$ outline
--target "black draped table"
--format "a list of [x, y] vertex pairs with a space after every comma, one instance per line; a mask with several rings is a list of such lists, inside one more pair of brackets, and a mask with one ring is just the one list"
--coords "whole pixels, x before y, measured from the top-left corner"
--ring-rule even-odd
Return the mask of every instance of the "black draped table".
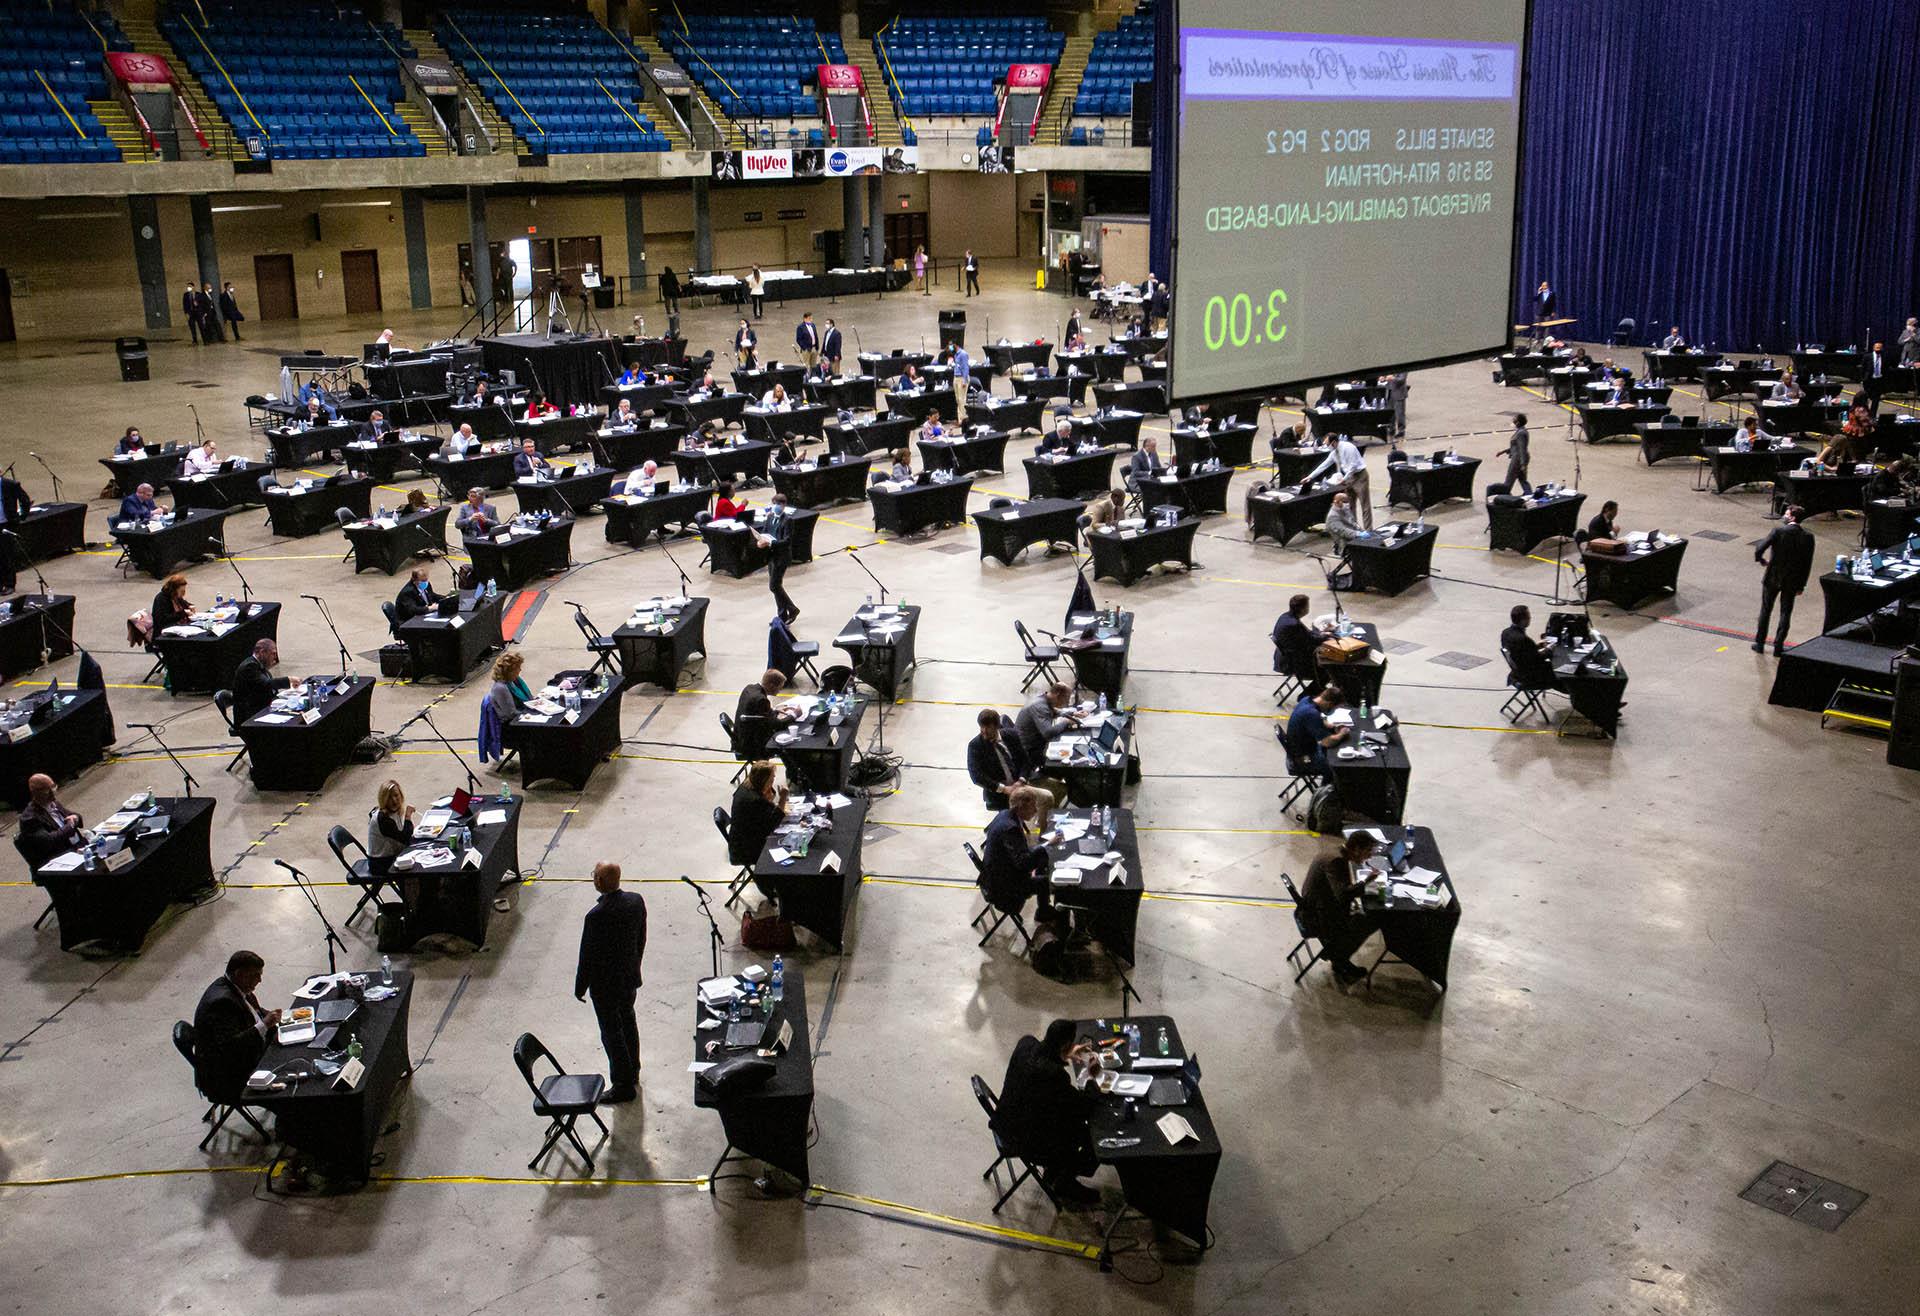
[[[520, 796], [472, 796], [466, 817], [454, 817], [445, 801], [438, 802], [416, 821], [415, 841], [394, 860], [390, 878], [401, 891], [405, 905], [405, 939], [410, 945], [433, 935], [452, 936], [477, 948], [486, 944], [496, 893], [508, 873], [519, 875], [517, 833], [523, 801]], [[477, 865], [468, 862], [464, 856], [469, 851], [479, 856]], [[456, 844], [462, 853], [456, 857], [451, 851]]]
[[1557, 688], [1569, 698], [1573, 711], [1588, 720], [1610, 738], [1616, 735], [1628, 677], [1611, 642], [1596, 633], [1584, 640], [1563, 635], [1547, 653], [1554, 671]]
[[516, 521], [483, 537], [464, 536], [463, 545], [471, 561], [475, 580], [482, 582], [492, 581], [502, 590], [517, 589], [539, 578], [566, 570], [570, 562], [570, 540], [575, 523], [573, 517], [552, 517], [543, 525], [529, 526]]
[[1869, 616], [1890, 603], [1920, 595], [1920, 564], [1895, 559], [1885, 560], [1879, 572], [1861, 569], [1857, 560], [1848, 572], [1829, 571], [1819, 577], [1824, 607], [1822, 633], [1837, 631], [1849, 623]]
[[1586, 497], [1584, 493], [1559, 491], [1548, 495], [1536, 490], [1535, 494], [1513, 503], [1497, 497], [1487, 503], [1489, 523], [1490, 550], [1510, 549], [1529, 554], [1540, 543], [1553, 538], [1571, 538], [1578, 525], [1579, 513]]
[[[1384, 949], [1373, 968], [1391, 958], [1414, 969], [1436, 990], [1446, 991], [1451, 950], [1462, 911], [1451, 879], [1430, 827], [1386, 825], [1347, 830], [1347, 835], [1363, 829], [1382, 843], [1378, 861], [1384, 862], [1386, 848], [1398, 840], [1407, 843], [1403, 872], [1369, 879], [1360, 896], [1363, 910], [1381, 932]], [[1427, 888], [1436, 886], [1445, 903], [1435, 905], [1426, 894]]]
[[1386, 438], [1393, 428], [1393, 410], [1383, 405], [1375, 407], [1332, 407], [1310, 406], [1305, 409], [1312, 435], [1317, 438], [1344, 435], [1355, 438], [1364, 437]]
[[330, 460], [356, 439], [356, 432], [353, 426], [343, 421], [336, 421], [322, 426], [285, 426], [266, 430], [272, 453], [271, 467], [287, 469], [303, 467], [318, 458]]
[[1588, 548], [1582, 549], [1582, 564], [1586, 580], [1586, 597], [1589, 602], [1605, 600], [1628, 610], [1659, 593], [1676, 593], [1680, 566], [1687, 544], [1687, 539], [1663, 535], [1659, 543], [1653, 544], [1644, 537], [1624, 541], [1626, 548], [1624, 552], [1600, 553]]
[[1481, 464], [1480, 459], [1448, 454], [1437, 459], [1416, 459], [1388, 464], [1389, 488], [1387, 501], [1389, 505], [1410, 505], [1420, 512], [1452, 498], [1462, 498], [1471, 501], [1474, 496], [1475, 478]]
[[1037, 398], [1003, 398], [988, 395], [969, 401], [967, 418], [968, 426], [985, 425], [995, 430], [1011, 433], [1024, 430], [1039, 430], [1042, 426], [1043, 399]]
[[[767, 566], [770, 549], [760, 547], [757, 531], [746, 524], [711, 522], [700, 529], [701, 537], [709, 555], [710, 572], [740, 579]], [[812, 561], [813, 539], [820, 513], [807, 509], [796, 509], [790, 518], [789, 543], [790, 564]]]
[[786, 768], [790, 785], [796, 790], [821, 793], [846, 792], [859, 751], [860, 726], [873, 700], [865, 696], [855, 695], [836, 701], [832, 707], [818, 696], [798, 696], [791, 702], [802, 709], [802, 717], [780, 727], [766, 745], [767, 752], [778, 756]]
[[1717, 495], [1745, 485], [1774, 483], [1782, 470], [1796, 466], [1802, 461], [1815, 455], [1812, 449], [1794, 443], [1782, 446], [1742, 449], [1732, 446], [1706, 447], [1705, 452], [1708, 461], [1713, 490]]
[[1894, 547], [1902, 544], [1920, 530], [1920, 499], [1896, 498], [1877, 498], [1866, 501], [1865, 546], [1869, 549]]
[[1825, 512], [1864, 511], [1867, 486], [1871, 479], [1870, 468], [1855, 467], [1844, 471], [1829, 472], [1823, 469], [1806, 470], [1794, 469], [1781, 471], [1775, 478], [1776, 498], [1784, 498], [1785, 503], [1801, 505], [1809, 516]]
[[1643, 354], [1646, 375], [1654, 380], [1700, 380], [1705, 369], [1719, 365], [1723, 358], [1722, 353], [1692, 348], [1673, 350], [1648, 348]]
[[1037, 544], [1074, 543], [1078, 533], [1078, 522], [1086, 507], [1084, 501], [1061, 498], [1037, 498], [975, 512], [973, 516], [980, 538], [980, 558], [992, 557], [1009, 567], [1015, 558], [1028, 547]]
[[1346, 556], [1354, 578], [1354, 588], [1396, 596], [1417, 581], [1430, 575], [1432, 551], [1437, 541], [1438, 526], [1407, 522], [1389, 522], [1349, 539]]
[[618, 647], [625, 683], [629, 686], [649, 683], [671, 692], [677, 689], [679, 674], [695, 655], [706, 655], [704, 625], [710, 601], [705, 597], [642, 600], [624, 624], [611, 633]]
[[333, 771], [351, 761], [354, 750], [368, 735], [374, 680], [366, 677], [315, 676], [302, 683], [302, 690], [283, 692], [269, 707], [246, 721], [238, 732], [248, 751], [251, 780], [261, 790], [319, 791]]
[[1117, 454], [1113, 449], [1102, 448], [1091, 452], [1071, 453], [1050, 453], [1023, 459], [1031, 498], [1088, 498], [1108, 491], [1112, 488], [1113, 467]]
[[[812, 1116], [814, 1085], [803, 972], [797, 964], [784, 965], [782, 1001], [766, 1000], [767, 1014], [792, 1031], [788, 1044], [773, 1057], [774, 1071], [765, 1083], [716, 1096], [694, 1083], [694, 1105], [718, 1111], [727, 1143], [711, 1173], [716, 1173], [735, 1151], [779, 1169], [803, 1184], [810, 1184], [808, 1150]], [[693, 1064], [700, 1068], [753, 1052], [750, 1047], [728, 1049], [726, 1043], [730, 1010], [728, 1004], [707, 1004], [700, 993], [731, 984], [735, 995], [744, 995], [747, 983], [737, 978], [704, 981], [696, 995]]]
[[791, 465], [771, 464], [770, 470], [774, 488], [785, 495], [791, 505], [800, 508], [818, 508], [844, 502], [858, 502], [866, 491], [873, 457], [836, 454], [823, 461], [806, 460]]
[[575, 515], [591, 510], [607, 497], [615, 478], [625, 479], [624, 474], [604, 465], [587, 469], [588, 462], [556, 468], [552, 478], [519, 477], [513, 485], [521, 513], [542, 512], [564, 516]]
[[93, 861], [80, 850], [54, 856], [34, 870], [33, 882], [47, 890], [55, 911], [63, 951], [94, 943], [119, 953], [136, 953], [169, 904], [188, 901], [214, 884], [209, 838], [215, 801], [205, 798], [157, 797], [150, 808], [138, 804], [93, 822], [92, 828], [127, 841], [124, 851]]
[[458, 685], [487, 652], [503, 647], [501, 624], [503, 596], [485, 597], [481, 591], [471, 590], [460, 593], [458, 610], [450, 617], [440, 616], [437, 611], [401, 623], [398, 638], [408, 646], [413, 681], [435, 676]]
[[[1042, 839], [1052, 863], [1050, 885], [1054, 903], [1074, 911], [1077, 923], [1117, 959], [1130, 966], [1135, 963], [1138, 915], [1145, 888], [1132, 810], [1118, 806], [1107, 811], [1111, 834], [1093, 829], [1090, 805], [1055, 809], [1047, 818], [1049, 830]], [[1069, 863], [1077, 858], [1086, 862]]]
[[355, 520], [364, 520], [370, 516], [374, 481], [368, 476], [332, 479], [303, 487], [275, 485], [269, 489], [266, 500], [271, 528], [275, 534], [294, 538], [312, 535], [341, 525], [336, 512], [347, 509]]
[[[1687, 417], [1679, 423], [1637, 424], [1636, 430], [1640, 436], [1642, 460], [1649, 466], [1672, 457], [1702, 457], [1709, 448], [1733, 444], [1736, 427], [1731, 424], [1698, 424], [1696, 417]], [[1674, 421], [1670, 414], [1664, 421]]]
[[864, 797], [801, 795], [790, 800], [786, 822], [769, 836], [754, 867], [755, 883], [771, 893], [783, 917], [821, 938], [837, 952], [845, 948], [848, 916], [862, 880], [862, 843], [867, 807]]
[[675, 450], [670, 457], [681, 480], [716, 484], [723, 481], [764, 480], [768, 478], [773, 445], [764, 441], [744, 440], [717, 447], [686, 447]]
[[67, 780], [103, 758], [106, 747], [113, 742], [112, 719], [106, 692], [97, 689], [37, 690], [15, 700], [12, 710], [0, 716], [0, 779], [0, 797], [18, 810], [30, 801], [27, 780], [40, 772], [59, 782]]
[[631, 470], [651, 460], [658, 465], [668, 463], [672, 453], [684, 443], [687, 432], [685, 426], [660, 422], [628, 429], [603, 427], [591, 437], [590, 446], [598, 462], [618, 470]]
[[1099, 612], [1070, 614], [1059, 644], [1062, 654], [1074, 667], [1077, 685], [1081, 688], [1106, 695], [1117, 701], [1122, 693], [1129, 666], [1134, 614], [1126, 610], [1103, 610]]
[[695, 518], [711, 504], [714, 492], [712, 484], [697, 484], [686, 487], [676, 487], [666, 479], [657, 480], [650, 493], [626, 492], [610, 495], [600, 503], [606, 516], [604, 535], [608, 542], [624, 542], [643, 548], [652, 536], [667, 537], [670, 529], [685, 530], [695, 525]]
[[[1133, 711], [1103, 713], [1096, 721], [1083, 721], [1047, 738], [1044, 774], [1058, 777], [1067, 789], [1067, 802], [1081, 808], [1122, 803], [1131, 758], [1136, 768]], [[1110, 722], [1118, 727], [1110, 747], [1103, 748], [1095, 737]], [[1130, 846], [1134, 842], [1130, 817], [1125, 837]], [[1131, 921], [1128, 930], [1127, 962], [1131, 963]], [[1082, 705], [1091, 713], [1092, 704]]]
[[142, 453], [99, 459], [101, 465], [109, 472], [115, 483], [117, 496], [123, 498], [134, 494], [142, 483], [161, 489], [179, 472], [187, 448], [170, 443], [164, 446], [147, 446]]
[[1638, 426], [1655, 424], [1670, 411], [1665, 404], [1637, 403], [1630, 405], [1617, 405], [1602, 403], [1582, 403], [1574, 407], [1580, 417], [1585, 441], [1592, 443], [1615, 437], [1636, 437]]
[[204, 558], [225, 553], [224, 520], [234, 509], [192, 508], [162, 522], [135, 523], [114, 521], [110, 532], [113, 539], [125, 553], [134, 568], [162, 581], [175, 567], [195, 563]]
[[25, 594], [0, 600], [0, 679], [9, 680], [34, 670], [45, 661], [55, 661], [74, 652], [73, 632], [75, 596], [62, 594]]
[[[1330, 778], [1343, 809], [1373, 822], [1401, 823], [1412, 770], [1397, 721], [1382, 731], [1383, 710], [1374, 707], [1366, 719], [1361, 719], [1356, 709], [1348, 708], [1354, 733], [1326, 754]], [[1369, 732], [1386, 737], [1385, 745], [1365, 743], [1364, 736]]]
[[228, 467], [216, 474], [178, 475], [168, 480], [167, 489], [177, 510], [200, 507], [231, 510], [263, 504], [266, 500], [260, 484], [261, 478], [272, 473], [273, 468], [267, 464], [250, 462], [243, 459], [232, 459]]
[[1006, 445], [1010, 435], [1004, 430], [977, 429], [961, 438], [961, 431], [954, 430], [937, 439], [920, 439], [918, 443], [923, 467], [929, 471], [943, 470], [958, 474], [1003, 471]]
[[1248, 493], [1244, 503], [1252, 541], [1267, 537], [1284, 546], [1296, 535], [1326, 520], [1334, 496], [1344, 487], [1336, 481], [1321, 480], [1307, 493], [1300, 492], [1297, 484], [1278, 485], [1264, 489], [1257, 487]]
[[389, 515], [376, 519], [363, 519], [344, 526], [344, 533], [353, 550], [355, 574], [371, 567], [391, 576], [417, 556], [434, 551], [446, 552], [446, 524], [451, 508], [445, 504], [418, 511]]
[[904, 536], [950, 525], [964, 524], [967, 518], [967, 502], [974, 484], [971, 475], [947, 480], [935, 479], [923, 484], [894, 485], [890, 482], [872, 485], [866, 492], [872, 506], [875, 531]]
[[27, 515], [7, 521], [6, 528], [18, 537], [17, 546], [25, 564], [36, 563], [77, 551], [85, 546], [85, 503], [34, 504]]
[[437, 481], [444, 496], [452, 502], [464, 501], [469, 489], [480, 488], [484, 490], [505, 489], [514, 479], [513, 451], [504, 449], [455, 457], [437, 454], [426, 459], [426, 472]]
[[1189, 426], [1175, 427], [1171, 432], [1175, 462], [1199, 463], [1212, 458], [1229, 467], [1244, 467], [1252, 464], [1252, 448], [1257, 431], [1255, 426], [1246, 424], [1229, 424], [1202, 430]]
[[153, 649], [166, 666], [170, 694], [206, 694], [231, 687], [237, 665], [250, 655], [259, 638], [276, 638], [281, 605], [277, 602], [253, 601], [197, 615], [184, 629], [191, 633], [177, 635], [160, 632], [152, 636]]
[[1235, 470], [1227, 464], [1210, 469], [1197, 469], [1182, 478], [1175, 468], [1166, 468], [1160, 476], [1137, 483], [1136, 490], [1147, 507], [1174, 506], [1183, 513], [1198, 517], [1226, 512], [1228, 500], [1228, 487]]
[[907, 680], [915, 664], [915, 640], [922, 609], [917, 605], [868, 604], [856, 611], [833, 641], [834, 646], [845, 651], [856, 678], [876, 690], [888, 701], [895, 699], [899, 686]]
[[524, 706], [502, 727], [502, 745], [506, 751], [517, 751], [523, 784], [530, 786], [544, 780], [560, 780], [577, 791], [583, 790], [596, 767], [619, 750], [622, 682], [590, 676], [586, 670], [570, 669], [557, 672], [535, 696], [549, 707]]
[[1127, 587], [1146, 575], [1155, 564], [1171, 563], [1190, 570], [1192, 566], [1192, 544], [1201, 522], [1198, 517], [1183, 516], [1175, 522], [1123, 529], [1110, 525], [1093, 528], [1087, 535], [1093, 558], [1092, 579], [1114, 578]]
[[426, 460], [439, 451], [441, 440], [430, 435], [379, 443], [368, 440], [360, 440], [345, 445], [341, 453], [343, 462], [350, 471], [368, 476], [379, 483], [389, 483], [398, 478], [402, 468], [427, 475]]
[[874, 416], [826, 423], [822, 430], [832, 454], [856, 456], [882, 451], [891, 452], [906, 448], [917, 426], [910, 417]]
[[501, 371], [514, 370], [517, 380], [537, 388], [555, 405], [588, 404], [596, 400], [600, 387], [618, 375], [618, 341], [605, 336], [570, 335], [550, 338], [543, 335], [523, 334], [477, 339], [488, 374], [498, 376]]
[[[1088, 1123], [1098, 1161], [1113, 1167], [1119, 1178], [1127, 1208], [1200, 1247], [1209, 1244], [1208, 1219], [1211, 1191], [1222, 1158], [1222, 1146], [1197, 1081], [1186, 1079], [1180, 1069], [1190, 1055], [1172, 1017], [1146, 1014], [1128, 1019], [1078, 1020], [1076, 1035], [1114, 1044], [1121, 1061], [1118, 1073], [1181, 1082], [1184, 1096], [1169, 1107], [1154, 1106], [1110, 1092], [1097, 1096]], [[1184, 1122], [1191, 1135], [1173, 1125], [1181, 1140], [1174, 1142], [1160, 1121], [1171, 1115]], [[1125, 1039], [1128, 1026], [1137, 1030], [1142, 1045], [1136, 1055]], [[1103, 1245], [1101, 1265], [1111, 1266], [1111, 1250]]]

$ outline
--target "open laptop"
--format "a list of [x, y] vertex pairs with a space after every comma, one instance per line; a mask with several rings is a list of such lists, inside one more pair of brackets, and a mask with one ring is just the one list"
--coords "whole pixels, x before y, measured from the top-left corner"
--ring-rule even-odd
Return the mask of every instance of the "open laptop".
[[1120, 739], [1122, 732], [1122, 723], [1117, 720], [1108, 720], [1094, 736], [1094, 742], [1102, 752], [1111, 752]]

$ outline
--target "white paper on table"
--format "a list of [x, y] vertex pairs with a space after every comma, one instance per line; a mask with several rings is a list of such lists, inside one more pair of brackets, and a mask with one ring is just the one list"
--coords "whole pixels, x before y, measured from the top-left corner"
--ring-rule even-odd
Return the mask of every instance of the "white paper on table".
[[446, 620], [449, 626], [454, 629], [459, 629], [465, 625], [467, 620], [464, 616], [456, 615]]
[[707, 1062], [695, 1061], [689, 1063], [688, 1072], [698, 1074], [713, 1067], [713, 1062]]
[[64, 872], [77, 871], [82, 865], [85, 856], [79, 851], [71, 851], [54, 856], [41, 865], [41, 872]]
[[503, 808], [483, 809], [475, 819], [476, 825], [483, 826], [503, 824], [507, 821], [507, 811]]
[[1057, 867], [1063, 867], [1070, 870], [1087, 871], [1096, 870], [1104, 866], [1107, 861], [1103, 857], [1080, 854], [1075, 854], [1064, 859]]
[[515, 720], [518, 725], [541, 725], [550, 721], [550, 715], [539, 713], [523, 713]]
[[828, 806], [832, 809], [837, 809], [851, 804], [851, 798], [841, 793], [835, 793], [827, 797]]
[[1336, 709], [1325, 717], [1326, 724], [1334, 727], [1349, 726], [1353, 724], [1355, 714], [1351, 708], [1342, 707]]
[[1137, 1056], [1133, 1059], [1131, 1067], [1135, 1070], [1162, 1071], [1178, 1070], [1185, 1062], [1180, 1057]]
[[793, 855], [787, 849], [777, 846], [773, 846], [768, 849], [768, 857], [776, 864], [785, 865]]
[[824, 875], [839, 873], [839, 860], [835, 852], [829, 851], [822, 858], [820, 864], [820, 872]]
[[261, 723], [272, 724], [285, 724], [292, 720], [289, 715], [280, 713], [265, 713], [258, 715], [256, 720]]
[[1169, 1145], [1176, 1145], [1185, 1140], [1197, 1140], [1197, 1135], [1187, 1120], [1178, 1113], [1169, 1111], [1156, 1121], [1156, 1125], [1167, 1139]]

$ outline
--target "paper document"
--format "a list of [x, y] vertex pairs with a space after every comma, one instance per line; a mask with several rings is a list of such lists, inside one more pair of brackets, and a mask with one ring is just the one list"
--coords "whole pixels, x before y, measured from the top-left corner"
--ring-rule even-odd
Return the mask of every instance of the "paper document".
[[1169, 1111], [1156, 1121], [1156, 1125], [1167, 1139], [1169, 1145], [1176, 1145], [1186, 1140], [1197, 1140], [1197, 1135], [1187, 1120], [1176, 1112]]
[[507, 811], [503, 808], [494, 808], [481, 811], [476, 818], [476, 825], [485, 826], [503, 824], [507, 821]]
[[85, 855], [79, 851], [71, 851], [54, 856], [41, 865], [41, 872], [70, 872], [79, 870], [82, 866]]

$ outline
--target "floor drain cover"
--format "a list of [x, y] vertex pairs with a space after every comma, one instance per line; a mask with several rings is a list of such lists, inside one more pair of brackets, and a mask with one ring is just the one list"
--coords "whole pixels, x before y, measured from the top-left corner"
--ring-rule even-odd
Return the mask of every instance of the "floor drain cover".
[[1387, 639], [1382, 641], [1382, 645], [1388, 653], [1396, 655], [1410, 653], [1422, 649], [1425, 645], [1402, 639]]
[[1717, 542], [1729, 542], [1737, 538], [1733, 533], [1717, 530], [1701, 530], [1694, 532], [1694, 537]]
[[1457, 651], [1447, 651], [1429, 658], [1430, 662], [1462, 670], [1469, 670], [1488, 663], [1489, 659]]
[[1744, 1199], [1828, 1232], [1835, 1232], [1867, 1199], [1869, 1195], [1776, 1160], [1738, 1196]]

